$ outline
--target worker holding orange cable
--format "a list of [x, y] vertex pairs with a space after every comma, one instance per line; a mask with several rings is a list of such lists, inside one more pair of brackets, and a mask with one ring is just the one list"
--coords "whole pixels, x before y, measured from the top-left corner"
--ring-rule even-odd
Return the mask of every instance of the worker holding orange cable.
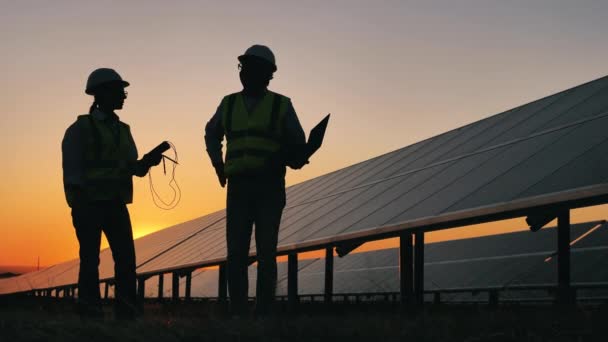
[[85, 92], [95, 97], [88, 114], [78, 116], [77, 120], [66, 131], [62, 144], [63, 176], [65, 193], [68, 204], [72, 209], [72, 219], [79, 243], [80, 267], [78, 281], [78, 306], [81, 316], [86, 317], [102, 318], [98, 270], [101, 236], [102, 230], [107, 238], [115, 263], [116, 298], [115, 312], [118, 318], [134, 318], [137, 312], [136, 289], [135, 254], [130, 216], [126, 205], [132, 202], [133, 194], [132, 175], [143, 177], [148, 173], [150, 167], [160, 163], [162, 156], [162, 144], [139, 160], [137, 149], [128, 125], [121, 121], [114, 111], [122, 109], [127, 95], [124, 89], [129, 85], [114, 69], [102, 68], [92, 72], [88, 79]]

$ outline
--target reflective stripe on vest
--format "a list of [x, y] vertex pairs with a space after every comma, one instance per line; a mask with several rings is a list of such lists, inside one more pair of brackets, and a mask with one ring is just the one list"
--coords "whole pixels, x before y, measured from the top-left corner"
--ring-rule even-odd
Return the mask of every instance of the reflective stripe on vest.
[[90, 133], [85, 149], [85, 187], [86, 198], [90, 200], [102, 200], [119, 199], [125, 203], [131, 203], [133, 191], [132, 177], [129, 165], [133, 148], [128, 125], [118, 121], [118, 129], [117, 133], [106, 123], [97, 121], [90, 115], [83, 115], [78, 118]]
[[241, 93], [237, 93], [226, 96], [222, 103], [222, 120], [227, 140], [227, 147], [225, 169], [226, 176], [240, 175], [263, 170], [268, 166], [272, 159], [276, 159], [281, 148], [282, 124], [289, 100], [287, 97], [268, 91], [250, 114], [247, 110]]

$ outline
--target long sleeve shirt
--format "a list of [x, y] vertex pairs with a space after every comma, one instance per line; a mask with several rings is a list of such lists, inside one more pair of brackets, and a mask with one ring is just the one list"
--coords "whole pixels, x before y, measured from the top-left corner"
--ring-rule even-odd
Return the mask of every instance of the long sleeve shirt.
[[[216, 111], [206, 125], [205, 130], [205, 139], [206, 149], [212, 164], [215, 167], [223, 164], [222, 142], [225, 134], [225, 130], [223, 126], [222, 119], [223, 108], [221, 102]], [[291, 101], [288, 101], [287, 108], [283, 124], [283, 141], [280, 143], [288, 150], [291, 148], [300, 148], [306, 144], [305, 138], [305, 134], [303, 130]], [[261, 99], [255, 97], [247, 96], [243, 94], [243, 98], [248, 112], [252, 111]], [[285, 164], [280, 171], [284, 177], [285, 171]], [[289, 161], [285, 163], [289, 166]]]

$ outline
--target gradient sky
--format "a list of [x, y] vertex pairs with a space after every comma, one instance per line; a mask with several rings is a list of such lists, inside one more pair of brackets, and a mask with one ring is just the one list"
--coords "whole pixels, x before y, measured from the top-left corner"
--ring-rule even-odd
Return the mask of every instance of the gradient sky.
[[[423, 139], [607, 74], [607, 1], [326, 1], [56, 1], [0, 0], [0, 103], [3, 109], [0, 119], [0, 143], [4, 148], [0, 194], [0, 265], [32, 265], [39, 255], [43, 266], [77, 257], [78, 247], [62, 188], [60, 143], [65, 130], [79, 114], [86, 113], [93, 99], [83, 93], [87, 75], [97, 67], [114, 67], [131, 85], [121, 120], [129, 123], [141, 154], [166, 139], [176, 144], [181, 162], [177, 177], [183, 193], [181, 204], [173, 211], [161, 211], [152, 204], [147, 178], [135, 180], [135, 202], [130, 208], [136, 237], [224, 208], [225, 194], [218, 184], [203, 147], [203, 127], [224, 95], [239, 90], [236, 57], [254, 43], [268, 44], [276, 53], [278, 69], [270, 88], [291, 98], [306, 132], [328, 111], [333, 114], [325, 145], [304, 170], [287, 172], [289, 185], [422, 140]], [[472, 235], [524, 227], [521, 220], [479, 226], [460, 235]], [[605, 206], [575, 211], [573, 221], [608, 217]], [[431, 235], [429, 241], [459, 236], [453, 231]], [[154, 174], [162, 192], [164, 178], [157, 168]]]

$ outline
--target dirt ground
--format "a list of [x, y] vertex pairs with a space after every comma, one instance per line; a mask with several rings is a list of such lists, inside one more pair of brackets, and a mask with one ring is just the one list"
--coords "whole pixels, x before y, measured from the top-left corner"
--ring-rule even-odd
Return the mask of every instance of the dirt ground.
[[110, 304], [104, 307], [105, 316], [103, 320], [82, 320], [75, 314], [73, 301], [35, 298], [23, 300], [0, 301], [0, 341], [197, 341], [368, 341], [377, 342], [400, 341], [592, 341], [608, 341], [608, 308], [604, 306], [579, 306], [575, 308], [565, 309], [549, 305], [543, 306], [501, 306], [491, 309], [486, 306], [428, 306], [421, 310], [404, 312], [394, 305], [381, 304], [335, 305], [331, 307], [311, 304], [302, 304], [295, 313], [280, 307], [277, 314], [262, 319], [253, 317], [235, 318], [227, 316], [217, 303], [146, 303], [144, 315], [133, 321], [125, 322], [114, 320]]

